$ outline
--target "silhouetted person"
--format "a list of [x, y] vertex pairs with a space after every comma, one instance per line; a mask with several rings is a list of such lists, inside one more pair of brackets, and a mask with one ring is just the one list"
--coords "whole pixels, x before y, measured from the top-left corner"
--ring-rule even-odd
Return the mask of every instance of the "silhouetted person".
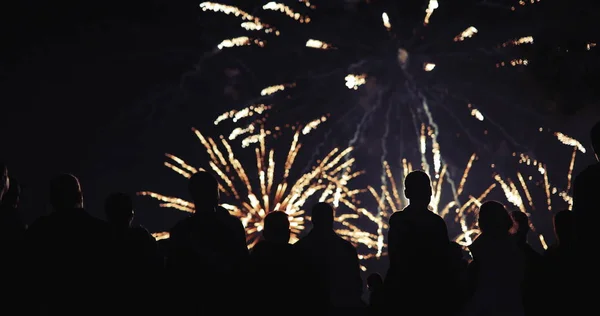
[[558, 315], [565, 315], [571, 313], [575, 304], [573, 292], [569, 289], [575, 289], [580, 280], [576, 279], [574, 272], [578, 268], [575, 262], [575, 219], [572, 211], [564, 210], [557, 213], [554, 217], [554, 226], [555, 236], [557, 241], [544, 253], [546, 278], [543, 283], [546, 287], [544, 293], [559, 299], [553, 300], [546, 300], [544, 303], [546, 312]]
[[71, 174], [62, 174], [52, 179], [50, 185], [50, 202], [54, 211], [49, 215], [39, 218], [27, 230], [25, 237], [29, 254], [27, 261], [33, 278], [28, 286], [37, 304], [32, 305], [51, 315], [80, 313], [87, 314], [100, 311], [109, 294], [106, 290], [106, 269], [110, 267], [108, 258], [109, 236], [106, 223], [91, 216], [83, 209], [83, 196], [78, 179]]
[[21, 215], [18, 208], [21, 190], [21, 186], [16, 179], [11, 179], [9, 188], [6, 192], [0, 204], [0, 242], [21, 241], [24, 235], [26, 228], [26, 226], [22, 220]]
[[[574, 202], [573, 209], [577, 219], [577, 232], [584, 247], [593, 247], [597, 246], [598, 234], [594, 231], [599, 220], [600, 206], [598, 199], [600, 195], [600, 162], [587, 167], [587, 168], [576, 176], [573, 187], [573, 198]], [[593, 147], [597, 160], [600, 154], [600, 121], [593, 126], [590, 134]]]
[[530, 230], [530, 224], [528, 216], [524, 212], [518, 211], [511, 212], [511, 216], [516, 225], [516, 231], [514, 235], [517, 245], [521, 250], [525, 259], [525, 277], [523, 285], [524, 305], [526, 315], [535, 315], [538, 313], [542, 303], [545, 298], [543, 288], [539, 288], [543, 278], [542, 269], [542, 257], [538, 252], [533, 249], [527, 241], [528, 234]]
[[23, 277], [22, 261], [23, 247], [23, 239], [26, 227], [21, 218], [18, 207], [20, 192], [20, 186], [16, 180], [8, 178], [3, 171], [5, 167], [0, 165], [0, 172], [2, 172], [2, 178], [0, 184], [0, 191], [6, 191], [0, 202], [0, 276], [2, 284], [7, 290], [0, 301], [0, 310], [6, 313], [11, 313], [21, 308], [22, 300], [26, 294], [23, 290], [24, 286]]
[[217, 180], [207, 172], [202, 171], [193, 175], [189, 182], [189, 191], [195, 206], [195, 213], [176, 224], [170, 231], [170, 251], [167, 263], [173, 282], [172, 288], [181, 309], [188, 310], [192, 309], [209, 311], [219, 307], [222, 312], [239, 306], [228, 301], [232, 297], [244, 298], [241, 277], [244, 273], [240, 270], [246, 265], [248, 257], [244, 228], [240, 220], [231, 215], [225, 210], [218, 207], [219, 199], [219, 189]]
[[515, 316], [524, 315], [522, 296], [522, 283], [524, 279], [525, 269], [524, 256], [510, 232], [513, 226], [512, 219], [502, 204], [495, 201], [489, 201], [482, 204], [480, 208], [478, 222], [481, 233], [469, 248], [474, 258], [468, 269], [476, 269], [473, 274], [476, 279], [474, 294], [467, 305], [465, 312], [466, 316], [475, 315], [498, 315]]
[[450, 300], [456, 301], [455, 307], [457, 310], [455, 314], [459, 312], [466, 302], [468, 298], [468, 265], [469, 265], [468, 261], [464, 256], [463, 247], [456, 242], [449, 242], [449, 248], [450, 264], [452, 268], [450, 275], [452, 277], [451, 281], [454, 286], [446, 295], [450, 295]]
[[119, 256], [124, 268], [128, 270], [135, 267], [137, 269], [146, 269], [156, 267], [157, 255], [157, 247], [156, 240], [152, 236], [144, 227], [137, 225], [131, 225], [134, 217], [133, 201], [129, 195], [122, 193], [113, 193], [105, 200], [105, 211], [106, 217], [110, 226], [112, 235], [117, 243], [116, 255]]
[[422, 314], [432, 315], [442, 313], [448, 313], [448, 309], [456, 303], [447, 297], [442, 297], [443, 302], [431, 304], [429, 293], [434, 289], [445, 293], [447, 289], [451, 289], [454, 285], [450, 284], [452, 271], [448, 255], [449, 249], [449, 239], [446, 225], [442, 218], [430, 211], [429, 206], [431, 200], [432, 190], [429, 176], [424, 171], [413, 171], [406, 176], [404, 183], [405, 195], [410, 201], [409, 205], [402, 211], [394, 213], [389, 219], [388, 246], [390, 265], [385, 281], [386, 301], [390, 308], [394, 308], [400, 312], [411, 313], [418, 311]]
[[[106, 217], [108, 221], [113, 244], [111, 252], [114, 263], [113, 271], [114, 275], [114, 284], [118, 285], [114, 291], [122, 294], [117, 296], [117, 300], [112, 303], [122, 311], [127, 310], [140, 313], [154, 304], [150, 297], [155, 290], [151, 289], [159, 284], [162, 261], [158, 256], [158, 252], [156, 240], [145, 228], [137, 225], [132, 225], [134, 214], [133, 201], [129, 195], [122, 193], [114, 193], [107, 198], [104, 206]], [[128, 293], [138, 293], [134, 297]]]
[[[306, 268], [300, 258], [289, 243], [290, 235], [290, 224], [286, 213], [279, 211], [268, 213], [264, 220], [264, 228], [262, 232], [263, 239], [254, 246], [250, 254], [250, 260], [253, 272], [250, 277], [257, 281], [252, 291], [256, 294], [255, 301], [259, 303], [261, 313], [266, 314], [279, 312], [293, 306], [304, 309], [306, 303], [310, 303], [310, 289], [305, 282], [307, 277]], [[294, 296], [289, 293], [296, 293]], [[264, 298], [269, 298], [265, 302]]]
[[376, 273], [371, 273], [367, 278], [367, 288], [369, 292], [369, 309], [370, 315], [378, 315], [382, 314], [385, 308], [385, 299], [384, 294], [383, 279], [380, 274]]
[[330, 306], [335, 314], [338, 309], [352, 307], [363, 307], [364, 304], [361, 299], [363, 287], [362, 283], [359, 259], [355, 248], [352, 244], [335, 233], [334, 228], [334, 209], [327, 203], [317, 203], [312, 210], [312, 220], [313, 228], [307, 235], [299, 240], [294, 246], [311, 265], [318, 274], [318, 278], [322, 281], [318, 283], [328, 289]]
[[[573, 184], [573, 210], [575, 217], [576, 233], [576, 261], [578, 262], [577, 275], [575, 278], [582, 280], [580, 284], [577, 288], [579, 300], [586, 303], [581, 305], [584, 310], [596, 307], [587, 304], [594, 304], [595, 297], [591, 296], [588, 288], [597, 286], [597, 282], [591, 280], [597, 280], [600, 275], [597, 268], [600, 263], [596, 252], [597, 246], [600, 242], [600, 238], [597, 232], [597, 227], [600, 222], [600, 162], [589, 166], [576, 177]], [[590, 134], [591, 141], [597, 160], [600, 158], [600, 120], [592, 128]]]

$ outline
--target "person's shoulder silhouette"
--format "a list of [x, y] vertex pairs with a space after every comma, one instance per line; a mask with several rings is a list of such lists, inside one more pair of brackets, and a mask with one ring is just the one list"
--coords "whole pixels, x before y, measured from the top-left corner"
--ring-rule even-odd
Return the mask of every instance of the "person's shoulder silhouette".
[[70, 174], [62, 174], [52, 179], [50, 185], [50, 201], [53, 211], [51, 214], [42, 217], [35, 221], [28, 230], [28, 234], [36, 235], [37, 231], [44, 232], [36, 237], [44, 239], [49, 238], [58, 237], [75, 241], [76, 236], [71, 233], [77, 232], [77, 238], [88, 237], [95, 239], [106, 239], [105, 235], [101, 236], [97, 234], [104, 234], [108, 233], [108, 227], [105, 222], [92, 216], [85, 211], [83, 207], [83, 196], [79, 180], [74, 176]]
[[23, 221], [19, 209], [19, 204], [21, 191], [21, 187], [17, 180], [13, 178], [10, 178], [10, 186], [1, 200], [0, 205], [0, 240], [9, 241], [9, 240], [14, 241], [21, 240], [24, 236], [26, 230], [26, 226]]
[[248, 255], [243, 227], [238, 219], [230, 215], [228, 211], [219, 206], [220, 193], [217, 180], [210, 174], [204, 171], [200, 171], [191, 176], [189, 183], [189, 192], [193, 199], [195, 212], [189, 217], [182, 220], [170, 230], [171, 248], [176, 252], [170, 257], [175, 258], [179, 255], [185, 255], [188, 259], [184, 260], [190, 264], [198, 260], [205, 264], [223, 268], [232, 262], [221, 262], [235, 260]]
[[0, 163], [0, 201], [2, 200], [3, 196], [8, 189], [9, 187], [9, 179], [8, 170], [7, 166], [3, 163]]
[[312, 221], [313, 227], [309, 234], [298, 241], [294, 246], [311, 265], [313, 270], [319, 275], [320, 282], [329, 293], [329, 299], [332, 306], [336, 308], [355, 306], [361, 306], [362, 284], [362, 279], [360, 275], [360, 264], [356, 249], [351, 243], [338, 235], [334, 229], [334, 209], [330, 204], [322, 202], [316, 204], [312, 209]]
[[409, 204], [403, 211], [394, 213], [389, 219], [390, 229], [388, 234], [390, 257], [392, 261], [400, 256], [407, 255], [407, 252], [420, 252], [420, 256], [428, 254], [439, 255], [444, 252], [448, 245], [449, 241], [447, 229], [445, 222], [440, 216], [430, 211], [429, 206], [431, 201], [432, 191], [430, 179], [426, 173], [420, 170], [411, 172], [407, 175], [404, 182], [405, 190], [405, 195], [410, 202]]
[[[596, 163], [589, 166], [586, 169], [576, 176], [573, 185], [573, 210], [577, 213], [581, 213], [584, 215], [598, 215], [598, 203], [597, 198], [600, 191], [600, 163]], [[600, 157], [600, 121], [591, 128], [590, 136], [597, 161]]]
[[[95, 218], [86, 212], [83, 208], [83, 196], [79, 180], [71, 174], [62, 174], [52, 179], [50, 185], [50, 201], [54, 212], [35, 221], [26, 231], [25, 240], [28, 256], [27, 260], [30, 271], [35, 271], [32, 276], [32, 292], [39, 304], [43, 304], [50, 309], [50, 313], [73, 313], [75, 309], [80, 312], [93, 308], [95, 300], [106, 298], [107, 292], [99, 290], [108, 284], [106, 276], [110, 260], [109, 251], [110, 247], [108, 226], [105, 222]], [[65, 289], [60, 291], [55, 291], [55, 286], [60, 283]], [[40, 270], [40, 265], [45, 268]]]

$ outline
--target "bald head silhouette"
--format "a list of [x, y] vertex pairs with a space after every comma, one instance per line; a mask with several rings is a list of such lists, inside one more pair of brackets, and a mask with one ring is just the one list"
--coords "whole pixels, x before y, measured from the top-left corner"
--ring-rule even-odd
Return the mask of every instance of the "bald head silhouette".
[[334, 210], [332, 206], [328, 203], [322, 202], [318, 202], [312, 209], [312, 223], [315, 230], [322, 231], [333, 230], [334, 218]]
[[478, 216], [478, 223], [482, 233], [489, 235], [498, 235], [500, 236], [509, 234], [510, 231], [514, 224], [512, 219], [503, 204], [496, 201], [486, 201], [481, 205]]
[[214, 176], [205, 171], [199, 171], [190, 177], [188, 188], [195, 205], [196, 212], [207, 211], [215, 211], [216, 207], [218, 206], [220, 197], [218, 183]]
[[288, 244], [290, 237], [290, 223], [287, 214], [283, 212], [279, 211], [268, 213], [264, 220], [264, 229], [262, 234], [265, 240], [273, 243], [280, 244]]
[[421, 170], [417, 170], [409, 173], [406, 177], [404, 182], [405, 192], [405, 196], [410, 200], [410, 204], [414, 205], [423, 206], [428, 206], [431, 200], [432, 190], [431, 185], [431, 181], [429, 177], [425, 172]]
[[595, 152], [596, 158], [596, 159], [600, 161], [600, 122], [599, 120], [592, 128], [590, 134], [591, 141]]
[[83, 197], [79, 181], [76, 177], [71, 174], [62, 174], [51, 179], [50, 188], [50, 200], [52, 207], [56, 210], [83, 208]]
[[105, 201], [105, 212], [108, 222], [116, 226], [122, 227], [126, 227], [130, 226], [134, 216], [133, 203], [132, 199], [128, 194], [122, 193], [114, 193], [109, 195]]

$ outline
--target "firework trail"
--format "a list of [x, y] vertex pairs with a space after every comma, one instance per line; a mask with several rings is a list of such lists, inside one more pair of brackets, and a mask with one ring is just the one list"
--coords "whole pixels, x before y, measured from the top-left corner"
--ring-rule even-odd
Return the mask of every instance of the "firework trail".
[[[193, 130], [210, 157], [207, 168], [217, 175], [226, 203], [221, 205], [241, 220], [246, 229], [248, 246], [252, 247], [258, 242], [263, 226], [263, 220], [270, 211], [282, 211], [289, 215], [292, 234], [291, 241], [295, 243], [305, 227], [305, 206], [310, 200], [331, 203], [336, 207], [336, 231], [357, 246], [367, 249], [375, 248], [378, 237], [361, 229], [357, 219], [379, 220], [376, 215], [359, 206], [356, 196], [364, 190], [349, 188], [350, 182], [362, 173], [358, 171], [353, 171], [354, 159], [343, 161], [345, 157], [352, 151], [351, 147], [343, 149], [334, 149], [326, 155], [314, 166], [310, 172], [295, 176], [293, 174], [295, 161], [301, 147], [300, 138], [302, 132], [307, 130], [306, 127], [296, 128], [288, 150], [283, 160], [277, 151], [267, 146], [267, 136], [272, 133], [261, 128], [249, 138], [256, 139], [255, 158], [252, 169], [238, 159], [234, 149], [224, 136], [216, 140], [203, 135], [197, 130]], [[195, 210], [193, 203], [177, 197], [167, 196], [153, 192], [145, 191], [138, 194], [160, 200], [160, 207], [168, 207], [191, 213]], [[168, 160], [164, 165], [186, 178], [190, 178], [193, 173], [203, 169], [192, 166], [177, 156], [166, 154]], [[154, 233], [155, 238], [162, 239], [168, 238], [168, 233]], [[361, 259], [367, 259], [372, 256], [368, 253], [361, 253]], [[279, 159], [285, 162], [280, 166], [275, 162]]]

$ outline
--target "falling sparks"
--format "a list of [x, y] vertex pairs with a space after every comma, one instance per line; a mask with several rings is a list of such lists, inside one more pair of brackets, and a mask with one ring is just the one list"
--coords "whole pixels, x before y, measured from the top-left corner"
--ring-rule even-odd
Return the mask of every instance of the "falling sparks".
[[501, 67], [510, 66], [514, 67], [517, 66], [527, 66], [529, 63], [530, 62], [526, 59], [514, 59], [508, 62], [501, 62], [496, 64], [497, 69], [498, 68]]
[[504, 47], [513, 46], [517, 46], [525, 44], [532, 44], [534, 43], [534, 39], [533, 36], [525, 36], [527, 37], [522, 37], [517, 39], [508, 41], [502, 44], [501, 46]]
[[428, 6], [426, 10], [426, 14], [424, 19], [424, 23], [425, 25], [429, 24], [431, 16], [438, 7], [439, 9], [439, 4], [437, 0], [429, 0]]
[[309, 134], [312, 130], [316, 129], [319, 125], [327, 121], [327, 117], [325, 116], [320, 117], [322, 118], [316, 119], [306, 124], [307, 125], [302, 128], [302, 134], [305, 135]]
[[360, 74], [358, 75], [354, 74], [350, 74], [345, 77], [346, 84], [345, 82], [345, 84], [348, 89], [352, 89], [357, 90], [359, 86], [360, 86], [366, 83], [366, 75], [364, 74]]
[[583, 153], [587, 153], [585, 148], [579, 141], [564, 134], [559, 132], [557, 132], [554, 134], [560, 142], [566, 145], [574, 147], [578, 150]]
[[484, 116], [479, 110], [475, 108], [470, 104], [468, 106], [471, 110], [471, 116], [475, 117], [476, 119], [480, 121], [484, 121]]
[[219, 12], [223, 13], [227, 15], [233, 14], [235, 16], [247, 21], [241, 24], [244, 29], [263, 30], [267, 33], [270, 33], [274, 31], [278, 36], [279, 32], [275, 30], [268, 25], [263, 23], [259, 18], [252, 15], [234, 6], [210, 2], [204, 2], [200, 4], [200, 8], [204, 11], [210, 11]]
[[[522, 7], [533, 4], [539, 3], [542, 0], [519, 0], [518, 4], [521, 8]], [[518, 8], [516, 6], [512, 6], [511, 9], [513, 11], [514, 11]]]
[[476, 34], [478, 33], [478, 31], [475, 27], [471, 26], [465, 30], [455, 37], [454, 40], [456, 42], [463, 41], [468, 38], [470, 38]]
[[[362, 190], [353, 190], [348, 187], [349, 183], [362, 173], [353, 171], [354, 159], [344, 161], [344, 157], [351, 153], [352, 148], [334, 149], [326, 155], [307, 173], [296, 176], [292, 175], [294, 164], [301, 147], [300, 139], [301, 128], [295, 132], [282, 165], [276, 164], [277, 151], [268, 148], [264, 137], [260, 139], [255, 149], [255, 164], [256, 174], [252, 174], [250, 170], [243, 166], [233, 148], [225, 138], [221, 136], [217, 141], [203, 135], [194, 128], [194, 132], [206, 150], [210, 158], [207, 164], [210, 170], [217, 176], [221, 190], [225, 196], [226, 203], [221, 205], [239, 218], [246, 229], [248, 246], [252, 247], [259, 241], [264, 219], [269, 212], [282, 211], [289, 216], [292, 234], [291, 241], [295, 242], [304, 228], [304, 207], [310, 201], [319, 201], [334, 204], [338, 209], [337, 222], [339, 233], [355, 244], [370, 247], [376, 246], [376, 237], [359, 229], [352, 221], [364, 216], [374, 216], [366, 210], [357, 206], [356, 197]], [[173, 208], [186, 212], [194, 213], [194, 205], [189, 201], [152, 192], [145, 191], [138, 194], [151, 197], [160, 201], [160, 206]], [[164, 165], [186, 178], [190, 178], [192, 174], [202, 169], [193, 167], [174, 155], [167, 154], [168, 161]], [[168, 233], [154, 233], [156, 239], [168, 239]], [[261, 130], [261, 134], [265, 134], [266, 130]], [[339, 209], [351, 210], [345, 212]]]
[[389, 31], [391, 29], [391, 25], [388, 14], [385, 12], [383, 12], [382, 15], [382, 21], [385, 28]]
[[260, 47], [264, 47], [264, 42], [260, 40], [256, 39], [252, 39], [248, 37], [244, 36], [240, 36], [242, 37], [238, 37], [224, 40], [216, 46], [220, 50], [221, 50], [225, 48], [229, 48], [239, 46], [247, 46], [253, 44], [254, 44]]
[[311, 39], [310, 39], [305, 43], [306, 47], [324, 50], [331, 49], [334, 47], [330, 44], [326, 43], [319, 40]]
[[278, 11], [283, 13], [289, 17], [301, 23], [308, 23], [310, 22], [310, 18], [293, 11], [292, 9], [284, 4], [275, 2], [270, 2], [261, 7], [265, 10], [269, 10]]
[[436, 66], [435, 64], [431, 63], [425, 63], [423, 68], [425, 68], [423, 69], [427, 72], [433, 71]]
[[291, 84], [280, 84], [267, 87], [261, 90], [261, 96], [266, 96], [271, 95], [277, 92], [285, 90], [285, 89], [290, 87], [294, 87], [296, 85], [293, 83]]

